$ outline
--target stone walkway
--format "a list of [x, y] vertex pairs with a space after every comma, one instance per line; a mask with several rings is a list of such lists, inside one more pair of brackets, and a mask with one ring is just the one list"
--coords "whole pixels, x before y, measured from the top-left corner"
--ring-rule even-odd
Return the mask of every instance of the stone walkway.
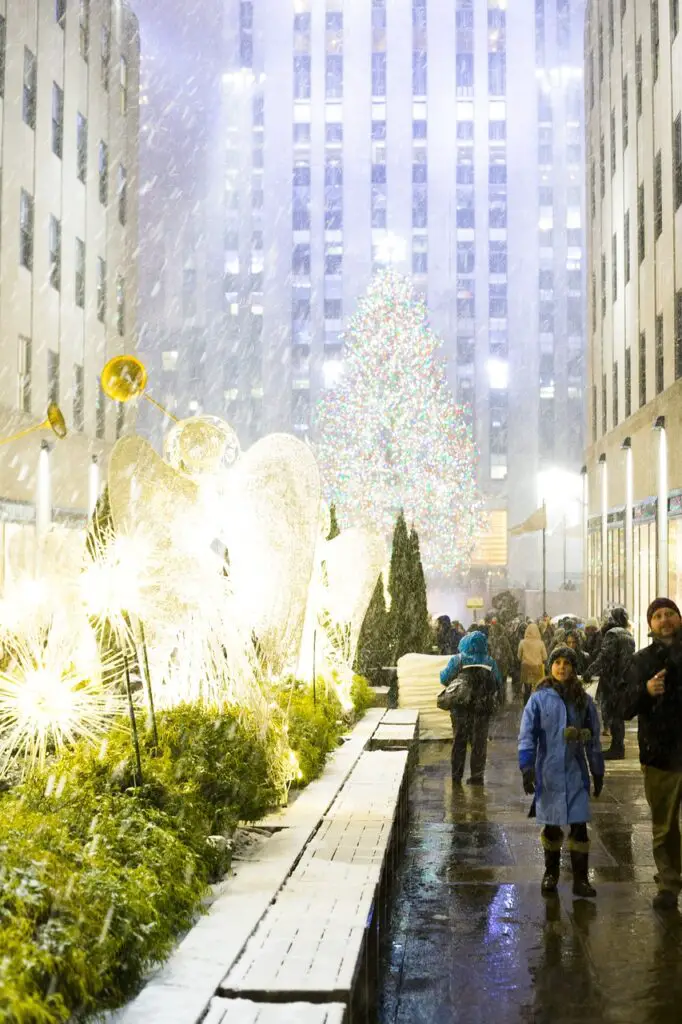
[[654, 891], [649, 819], [636, 752], [636, 734], [628, 731], [628, 759], [608, 765], [604, 793], [593, 805], [591, 868], [598, 895], [597, 901], [573, 900], [569, 862], [563, 864], [559, 898], [546, 901], [539, 888], [543, 867], [538, 825], [526, 817], [531, 799], [523, 795], [516, 759], [516, 736], [521, 708], [513, 706], [496, 719], [490, 744], [485, 788], [451, 787], [448, 744], [421, 743], [419, 762], [410, 791], [410, 828], [403, 863], [398, 876], [380, 983], [378, 1018], [381, 1024], [631, 1024], [680, 1024], [682, 1020], [682, 918], [679, 913], [658, 915], [650, 907]]

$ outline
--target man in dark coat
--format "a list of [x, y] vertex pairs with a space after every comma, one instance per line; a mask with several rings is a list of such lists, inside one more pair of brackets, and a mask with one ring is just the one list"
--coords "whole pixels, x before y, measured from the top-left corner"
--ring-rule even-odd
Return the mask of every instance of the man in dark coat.
[[624, 607], [614, 607], [605, 614], [605, 620], [602, 630], [602, 643], [598, 654], [587, 667], [584, 672], [584, 678], [587, 682], [592, 676], [599, 676], [598, 700], [601, 706], [604, 723], [611, 731], [611, 746], [603, 755], [606, 760], [623, 759], [625, 755], [624, 744], [625, 728], [622, 710], [622, 690], [635, 648], [634, 639], [628, 628], [628, 616]]
[[638, 716], [638, 732], [640, 759], [644, 771], [645, 794], [651, 810], [654, 858], [657, 870], [655, 878], [659, 890], [654, 900], [655, 909], [675, 909], [682, 884], [682, 860], [680, 826], [680, 808], [682, 801], [682, 618], [676, 604], [668, 598], [658, 598], [650, 604], [647, 615], [652, 643], [633, 657], [624, 689], [622, 708], [626, 720]]

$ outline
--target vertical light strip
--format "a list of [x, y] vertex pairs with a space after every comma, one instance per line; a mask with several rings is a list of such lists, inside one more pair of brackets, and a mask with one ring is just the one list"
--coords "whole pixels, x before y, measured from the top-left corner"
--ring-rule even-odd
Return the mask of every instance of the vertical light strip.
[[52, 516], [50, 451], [48, 442], [42, 440], [38, 462], [36, 502], [36, 528], [38, 540], [44, 536], [49, 528]]
[[601, 584], [600, 588], [602, 603], [602, 609], [607, 605], [608, 554], [607, 541], [608, 519], [608, 485], [606, 455], [601, 455], [599, 465], [600, 465], [601, 509]]
[[590, 557], [588, 535], [589, 505], [589, 474], [585, 465], [581, 471], [583, 488], [582, 495], [582, 518], [581, 522], [582, 528], [583, 570], [584, 588], [584, 603], [588, 607], [588, 611], [593, 612], [589, 609], [590, 595], [590, 590], [589, 581], [593, 568], [590, 564]]
[[628, 446], [625, 451], [626, 494], [625, 503], [625, 597], [626, 605], [631, 617], [634, 613], [633, 562], [633, 512], [634, 490], [634, 473], [632, 448]]
[[667, 440], [665, 426], [658, 428], [659, 441], [658, 466], [657, 533], [658, 537], [657, 596], [667, 596], [669, 587], [668, 574], [668, 477], [667, 454]]

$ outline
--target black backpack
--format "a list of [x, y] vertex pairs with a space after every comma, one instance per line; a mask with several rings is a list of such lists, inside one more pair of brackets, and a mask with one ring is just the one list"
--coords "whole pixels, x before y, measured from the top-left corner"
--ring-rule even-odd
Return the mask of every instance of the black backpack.
[[497, 690], [496, 682], [492, 671], [492, 667], [484, 664], [461, 665], [455, 680], [439, 695], [438, 705], [442, 710], [463, 711], [470, 711], [481, 714], [491, 714], [495, 707]]

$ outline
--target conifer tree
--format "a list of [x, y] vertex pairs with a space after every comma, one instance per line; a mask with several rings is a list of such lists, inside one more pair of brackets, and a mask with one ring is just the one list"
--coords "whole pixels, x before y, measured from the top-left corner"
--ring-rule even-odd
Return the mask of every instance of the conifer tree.
[[365, 616], [359, 637], [355, 669], [359, 674], [364, 676], [374, 685], [381, 685], [384, 677], [382, 669], [390, 665], [391, 656], [388, 629], [388, 616], [385, 599], [383, 575], [380, 575]]
[[333, 501], [330, 507], [330, 526], [329, 533], [326, 540], [330, 541], [339, 536], [341, 531], [339, 526], [337, 516], [336, 505]]

